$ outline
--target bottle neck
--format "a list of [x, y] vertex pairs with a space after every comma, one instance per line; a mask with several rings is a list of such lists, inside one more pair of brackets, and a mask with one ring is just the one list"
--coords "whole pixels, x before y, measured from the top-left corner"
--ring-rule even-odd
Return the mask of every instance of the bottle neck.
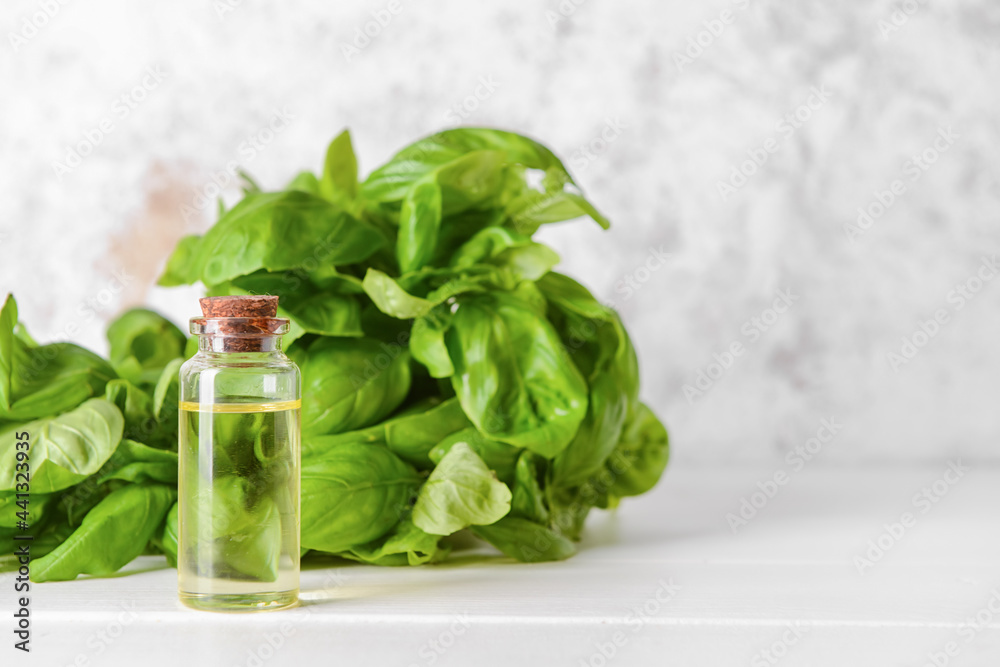
[[212, 354], [247, 355], [254, 359], [262, 355], [281, 354], [281, 335], [255, 335], [251, 336], [229, 335], [217, 335], [203, 334], [198, 336], [199, 342], [199, 352]]

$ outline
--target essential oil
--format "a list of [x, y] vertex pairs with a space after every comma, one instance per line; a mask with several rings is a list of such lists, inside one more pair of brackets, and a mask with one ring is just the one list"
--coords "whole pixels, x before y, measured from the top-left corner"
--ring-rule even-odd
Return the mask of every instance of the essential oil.
[[297, 603], [299, 581], [299, 543], [300, 375], [297, 367], [280, 350], [280, 335], [287, 330], [287, 321], [275, 317], [276, 297], [220, 297], [201, 300], [205, 317], [192, 319], [192, 332], [199, 336], [199, 353], [182, 366], [179, 414], [180, 497], [178, 556], [179, 597], [184, 604], [197, 609], [220, 611], [247, 611], [286, 608]]

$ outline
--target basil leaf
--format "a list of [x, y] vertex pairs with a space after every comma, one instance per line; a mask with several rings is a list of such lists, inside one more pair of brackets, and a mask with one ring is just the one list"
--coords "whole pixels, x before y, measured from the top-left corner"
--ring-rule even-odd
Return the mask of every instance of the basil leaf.
[[316, 435], [349, 431], [368, 426], [384, 418], [399, 406], [408, 393], [411, 381], [409, 354], [404, 347], [387, 345], [371, 339], [322, 338], [309, 346], [308, 351], [296, 350], [292, 355], [302, 371], [302, 433]]
[[533, 241], [527, 236], [502, 227], [488, 227], [478, 232], [457, 250], [451, 259], [450, 266], [458, 268], [467, 267], [482, 263], [488, 263], [508, 269], [516, 280], [537, 280], [549, 272], [559, 261], [559, 255], [546, 246]]
[[[37, 494], [32, 492], [25, 508], [17, 504], [19, 500], [23, 501], [23, 497], [18, 499], [16, 491], [0, 491], [0, 529], [7, 528], [15, 528], [18, 522], [23, 520], [33, 528], [39, 525], [46, 514], [46, 509], [52, 505], [58, 500], [59, 494]], [[23, 519], [16, 515], [21, 512], [27, 512], [27, 518]]]
[[158, 545], [166, 557], [171, 567], [177, 567], [178, 542], [179, 534], [179, 504], [175, 503], [168, 512], [162, 524], [156, 539]]
[[406, 512], [409, 499], [421, 480], [416, 471], [383, 446], [345, 442], [325, 449], [321, 455], [304, 458], [301, 477], [302, 547], [335, 553], [345, 551], [370, 542], [386, 534]]
[[601, 470], [606, 459], [619, 441], [627, 414], [638, 402], [638, 362], [629, 337], [616, 313], [598, 302], [582, 285], [563, 275], [550, 273], [537, 282], [549, 305], [549, 316], [578, 368], [586, 375], [589, 387], [588, 412], [574, 440], [556, 459], [553, 466], [553, 482], [561, 486], [576, 487]]
[[435, 252], [430, 263], [434, 266], [448, 266], [451, 257], [461, 246], [478, 232], [489, 227], [500, 227], [508, 222], [503, 209], [497, 206], [481, 206], [476, 208], [458, 213], [443, 216], [438, 235]]
[[48, 493], [65, 489], [93, 474], [112, 456], [121, 439], [124, 423], [121, 413], [113, 404], [98, 397], [87, 401], [71, 412], [52, 418], [47, 418], [24, 424], [9, 426], [0, 431], [0, 490], [15, 490], [17, 483], [16, 432], [26, 431], [30, 433], [29, 457], [32, 463], [31, 489], [33, 493]]
[[621, 435], [629, 405], [627, 398], [614, 374], [610, 372], [597, 372], [591, 381], [587, 413], [575, 437], [563, 451], [555, 458], [553, 466], [553, 483], [566, 486], [578, 485], [601, 470], [602, 465], [614, 449]]
[[415, 526], [410, 518], [404, 518], [386, 535], [365, 545], [360, 545], [339, 554], [341, 557], [373, 565], [392, 566], [420, 565], [441, 560], [449, 552], [449, 548], [440, 546], [441, 536], [427, 533]]
[[320, 184], [315, 174], [309, 171], [302, 171], [295, 176], [284, 188], [285, 191], [299, 191], [318, 196], [322, 196], [320, 189]]
[[354, 295], [362, 290], [346, 279], [338, 281], [328, 277], [328, 288], [321, 289], [295, 272], [276, 272], [259, 271], [213, 288], [210, 293], [214, 295], [230, 295], [261, 294], [275, 295], [279, 297], [278, 317], [289, 318], [291, 325], [290, 332], [283, 337], [286, 346], [307, 332], [329, 336], [341, 336], [356, 337], [362, 336], [360, 303]]
[[403, 199], [399, 220], [396, 253], [400, 270], [405, 273], [422, 268], [435, 256], [443, 216], [460, 213], [495, 198], [502, 182], [503, 155], [495, 151], [476, 151], [463, 156], [431, 172], [415, 183]]
[[570, 486], [578, 485], [597, 473], [620, 439], [627, 414], [638, 401], [638, 364], [634, 350], [624, 328], [615, 315], [610, 322], [597, 322], [591, 330], [596, 331], [591, 339], [579, 338], [582, 342], [572, 354], [577, 366], [586, 373], [589, 385], [588, 411], [574, 439], [556, 459], [553, 466], [553, 479], [555, 483]]
[[357, 196], [358, 184], [358, 169], [356, 157], [353, 149], [350, 132], [344, 129], [330, 144], [326, 153], [322, 178], [319, 183], [319, 191], [321, 195], [329, 199], [335, 199], [341, 195], [353, 200]]
[[384, 273], [375, 269], [369, 268], [366, 273], [363, 284], [364, 290], [379, 310], [393, 317], [404, 319], [410, 319], [423, 316], [431, 310], [435, 304], [429, 300], [411, 295], [400, 286], [395, 280]]
[[496, 476], [465, 442], [456, 442], [434, 469], [419, 492], [413, 510], [413, 523], [428, 534], [448, 535], [471, 525], [483, 525], [494, 523], [510, 511], [511, 493], [507, 486], [497, 480]]
[[[362, 285], [365, 292], [380, 311], [398, 319], [411, 319], [425, 316], [436, 306], [460, 294], [477, 291], [484, 291], [492, 287], [514, 287], [514, 281], [508, 279], [495, 267], [484, 265], [474, 265], [457, 269], [443, 269], [425, 270], [403, 275], [397, 280], [376, 269], [369, 268]], [[426, 297], [414, 296], [404, 286], [426, 293]]]
[[87, 514], [79, 528], [52, 552], [34, 561], [30, 578], [36, 582], [72, 580], [81, 574], [104, 575], [113, 573], [141, 554], [165, 515], [176, 500], [176, 491], [163, 485], [128, 485], [111, 493]]
[[184, 333], [174, 324], [157, 313], [146, 309], [136, 308], [127, 311], [110, 324], [107, 330], [107, 338], [110, 344], [110, 361], [116, 369], [133, 359], [142, 372], [139, 378], [133, 378], [133, 382], [154, 384], [165, 366], [172, 360], [182, 355], [187, 339]]
[[468, 427], [453, 433], [442, 439], [429, 453], [429, 457], [435, 464], [439, 463], [455, 444], [462, 443], [471, 448], [496, 475], [499, 480], [513, 487], [516, 467], [523, 450], [501, 442], [487, 438], [474, 427]]
[[450, 216], [472, 209], [492, 205], [500, 195], [506, 174], [504, 153], [493, 150], [472, 151], [434, 171], [434, 177], [441, 190], [442, 206], [442, 214]]
[[551, 170], [562, 175], [564, 182], [573, 183], [562, 164], [551, 151], [535, 141], [514, 133], [499, 130], [480, 128], [458, 128], [439, 133], [420, 140], [401, 150], [385, 165], [374, 171], [362, 186], [362, 196], [372, 201], [389, 202], [402, 200], [412, 185], [427, 174], [470, 153], [478, 151], [493, 151], [501, 153], [505, 162], [542, 170]]
[[433, 378], [447, 378], [452, 376], [455, 371], [445, 341], [444, 337], [450, 323], [450, 315], [431, 313], [414, 321], [410, 341], [410, 349], [415, 359], [425, 366]]
[[192, 498], [196, 508], [193, 525], [186, 524], [182, 527], [185, 547], [198, 555], [192, 561], [197, 563], [199, 576], [224, 577], [263, 582], [272, 582], [277, 580], [281, 547], [281, 518], [276, 501], [270, 495], [261, 495], [248, 478], [237, 476], [220, 476], [215, 479], [211, 486], [204, 487], [198, 497]]
[[510, 295], [497, 293], [489, 295], [474, 295], [460, 302], [444, 337], [455, 373], [451, 377], [452, 385], [467, 415], [477, 428], [490, 438], [529, 449], [547, 458], [555, 456], [567, 446], [574, 436], [587, 411], [587, 385], [570, 359], [556, 333], [546, 319], [537, 315], [526, 302]]
[[669, 439], [666, 429], [648, 406], [640, 403], [626, 422], [621, 438], [607, 462], [606, 467], [614, 481], [608, 489], [608, 494], [613, 497], [622, 497], [640, 495], [652, 489], [661, 477], [669, 458]]
[[586, 288], [568, 276], [551, 271], [536, 282], [548, 303], [554, 306], [556, 310], [566, 315], [573, 315], [579, 318], [576, 322], [581, 322], [585, 320], [604, 321], [612, 319], [613, 311], [596, 300]]
[[11, 378], [14, 366], [14, 355], [16, 343], [14, 332], [18, 319], [17, 304], [12, 294], [8, 294], [3, 307], [0, 311], [0, 416], [9, 412], [13, 399]]
[[161, 444], [172, 449], [177, 449], [179, 419], [178, 414], [180, 390], [179, 385], [179, 370], [185, 359], [178, 358], [167, 364], [155, 386], [153, 394], [153, 414], [158, 426], [157, 431], [158, 437], [155, 444]]
[[417, 500], [413, 507], [413, 523], [422, 530], [433, 535], [448, 535], [470, 526], [491, 524], [510, 512], [510, 491], [504, 483], [499, 481], [493, 473], [468, 445], [458, 441], [444, 456], [431, 473], [417, 495]]
[[432, 452], [444, 438], [471, 425], [456, 398], [442, 400], [438, 397], [430, 397], [379, 424], [363, 429], [333, 435], [308, 438], [303, 445], [303, 457], [320, 455], [328, 449], [343, 443], [359, 443], [383, 445], [406, 462], [422, 470], [428, 470], [434, 467]]
[[420, 181], [408, 192], [403, 202], [400, 216], [396, 255], [401, 271], [406, 272], [418, 269], [425, 265], [433, 254], [435, 249], [442, 216], [442, 195], [441, 188], [434, 179]]
[[207, 285], [214, 285], [262, 269], [278, 271], [306, 266], [322, 257], [324, 261], [333, 264], [347, 264], [364, 260], [386, 242], [381, 233], [327, 200], [301, 191], [250, 194], [224, 215], [199, 241], [195, 249], [184, 244], [178, 249], [185, 254], [175, 263], [172, 259], [168, 264], [169, 284], [190, 283], [200, 280]]
[[544, 495], [539, 482], [538, 467], [534, 455], [528, 451], [523, 451], [517, 461], [515, 479], [512, 491], [512, 499], [511, 514], [523, 517], [540, 524], [545, 525], [549, 524], [549, 513], [545, 504]]
[[550, 525], [562, 535], [572, 540], [579, 540], [582, 534], [585, 521], [591, 510], [596, 505], [607, 507], [607, 501], [606, 486], [600, 482], [593, 484], [589, 481], [577, 487], [567, 487], [549, 482], [545, 488], [546, 502], [550, 515]]
[[198, 253], [203, 237], [199, 235], [189, 235], [181, 238], [168, 260], [163, 273], [157, 281], [157, 285], [166, 287], [190, 284], [199, 280], [200, 268], [198, 264]]
[[112, 480], [121, 480], [133, 482], [158, 482], [170, 485], [176, 485], [178, 480], [178, 456], [176, 452], [153, 448], [133, 440], [123, 439], [111, 460], [115, 468], [99, 480], [99, 484]]
[[444, 439], [455, 432], [472, 425], [464, 413], [457, 399], [453, 398], [442, 401], [438, 398], [431, 398], [388, 420], [382, 425], [385, 445], [399, 457], [421, 469], [432, 469], [430, 451]]
[[154, 415], [153, 398], [150, 394], [137, 387], [130, 381], [122, 378], [118, 378], [107, 383], [105, 394], [105, 399], [114, 404], [122, 414], [124, 419], [123, 438], [153, 442], [160, 446], [168, 448], [176, 444], [165, 439], [158, 429], [159, 425]]
[[67, 343], [57, 343], [36, 347], [28, 347], [15, 335], [12, 345], [13, 354], [6, 364], [11, 373], [4, 378], [10, 382], [9, 405], [8, 409], [0, 409], [0, 420], [26, 420], [49, 416], [74, 408], [88, 398], [103, 394], [107, 382], [115, 378], [116, 374], [110, 365], [97, 355], [81, 347]]
[[549, 528], [525, 518], [511, 515], [491, 525], [473, 527], [471, 532], [494, 546], [506, 555], [522, 562], [542, 562], [566, 559], [575, 554], [576, 549], [572, 541]]
[[512, 222], [513, 227], [519, 232], [530, 235], [536, 232], [541, 225], [573, 219], [586, 216], [591, 218], [604, 229], [610, 229], [610, 222], [588, 201], [579, 193], [562, 191], [550, 192], [541, 192], [529, 190], [507, 204], [505, 212]]

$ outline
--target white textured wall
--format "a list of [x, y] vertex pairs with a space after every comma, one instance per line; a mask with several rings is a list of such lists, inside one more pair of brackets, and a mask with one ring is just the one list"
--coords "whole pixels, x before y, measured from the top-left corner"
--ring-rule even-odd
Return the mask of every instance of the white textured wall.
[[[823, 463], [997, 456], [1000, 280], [988, 281], [962, 308], [952, 291], [999, 249], [1000, 7], [986, 0], [909, 4], [913, 15], [897, 14], [898, 29], [884, 34], [896, 2], [682, 2], [674, 0], [563, 1], [564, 17], [552, 26], [557, 0], [512, 0], [492, 3], [398, 0], [399, 13], [349, 62], [343, 48], [388, 0], [346, 2], [233, 0], [142, 3], [119, 0], [4, 0], [0, 51], [0, 289], [15, 291], [31, 330], [44, 340], [68, 337], [103, 351], [103, 323], [127, 306], [151, 303], [181, 323], [194, 312], [196, 291], [151, 286], [176, 238], [209, 224], [210, 208], [185, 225], [181, 212], [230, 160], [237, 160], [266, 186], [279, 186], [299, 168], [317, 168], [326, 143], [341, 127], [351, 127], [365, 171], [405, 143], [453, 122], [448, 110], [478, 89], [484, 98], [464, 122], [510, 128], [537, 137], [564, 156], [589, 194], [616, 224], [607, 234], [585, 222], [548, 228], [542, 236], [562, 253], [565, 269], [619, 308], [635, 337], [644, 369], [644, 393], [669, 423], [678, 459], [706, 462], [776, 458], [815, 434], [825, 416], [843, 426], [819, 456]], [[911, 361], [894, 369], [887, 356], [939, 310], [949, 319]], [[736, 341], [746, 350], [703, 396], [688, 401], [683, 389]], [[60, 178], [52, 165], [105, 119], [113, 129], [80, 165]], [[849, 240], [844, 228], [897, 178], [900, 195], [864, 233]], [[744, 324], [770, 306], [778, 290], [791, 290], [794, 305], [755, 341]], [[718, 185], [753, 150], [769, 159], [723, 200]], [[294, 116], [286, 128], [253, 155], [239, 146], [266, 126], [275, 111]], [[907, 163], [949, 129], [955, 136], [926, 172]], [[119, 98], [143, 82], [149, 67], [163, 72], [132, 110]], [[35, 34], [23, 24], [47, 4], [59, 9]], [[592, 160], [579, 150], [605, 133], [612, 138]], [[697, 39], [708, 45], [686, 62], [676, 59]], [[640, 267], [656, 252], [670, 255], [652, 272]], [[805, 122], [778, 125], [798, 109]], [[830, 94], [810, 99], [814, 87]]]

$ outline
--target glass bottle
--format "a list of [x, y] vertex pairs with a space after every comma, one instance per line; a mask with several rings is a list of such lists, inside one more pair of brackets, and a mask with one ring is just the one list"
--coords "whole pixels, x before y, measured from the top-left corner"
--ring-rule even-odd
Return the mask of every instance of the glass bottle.
[[280, 336], [288, 331], [288, 320], [276, 318], [277, 297], [249, 296], [200, 299], [204, 317], [191, 319], [191, 333], [198, 336], [199, 352], [180, 368], [178, 582], [181, 602], [196, 609], [223, 611], [248, 611], [286, 608], [297, 603], [299, 584], [300, 496], [300, 369], [281, 351]]

